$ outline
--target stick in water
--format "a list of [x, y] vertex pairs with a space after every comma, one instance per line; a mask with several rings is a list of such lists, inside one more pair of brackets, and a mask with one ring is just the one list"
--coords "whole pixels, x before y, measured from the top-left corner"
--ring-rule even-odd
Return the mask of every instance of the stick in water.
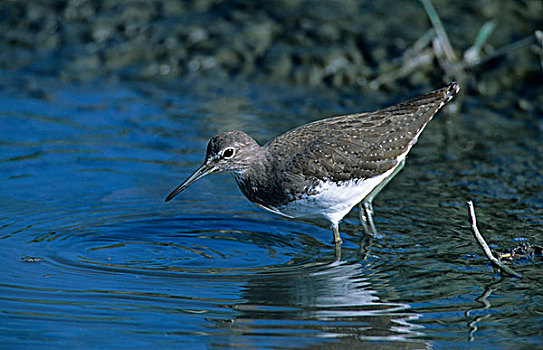
[[487, 258], [493, 265], [497, 267], [502, 271], [510, 275], [518, 277], [523, 277], [510, 268], [493, 256], [492, 252], [484, 238], [479, 231], [477, 227], [476, 219], [473, 202], [470, 199], [467, 203], [471, 220], [471, 226], [472, 232], [481, 248], [482, 248]]

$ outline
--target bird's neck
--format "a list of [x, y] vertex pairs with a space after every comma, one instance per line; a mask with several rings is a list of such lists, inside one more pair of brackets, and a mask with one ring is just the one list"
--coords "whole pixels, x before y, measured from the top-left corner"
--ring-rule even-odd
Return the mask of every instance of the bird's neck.
[[282, 192], [278, 186], [277, 179], [275, 178], [276, 174], [271, 168], [270, 162], [265, 149], [262, 149], [248, 168], [241, 172], [234, 173], [234, 176], [240, 189], [249, 200], [255, 203], [263, 205], [275, 204], [275, 199], [282, 199]]
[[269, 173], [269, 167], [270, 163], [266, 154], [266, 149], [260, 148], [253, 153], [252, 158], [250, 163], [241, 170], [234, 172], [233, 174], [236, 180], [241, 188], [241, 184], [253, 185], [265, 183], [266, 177]]

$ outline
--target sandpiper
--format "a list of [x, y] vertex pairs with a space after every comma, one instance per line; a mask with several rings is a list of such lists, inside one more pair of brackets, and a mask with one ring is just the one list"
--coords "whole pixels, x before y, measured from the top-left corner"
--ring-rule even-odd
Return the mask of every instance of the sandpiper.
[[251, 137], [242, 131], [226, 131], [212, 138], [208, 144], [204, 163], [164, 200], [169, 201], [197, 180], [209, 174], [224, 171], [232, 173], [239, 187], [245, 196], [259, 207], [290, 218], [298, 218], [311, 220], [324, 219], [330, 222], [336, 246], [342, 243], [339, 231], [339, 222], [358, 203], [360, 208], [360, 220], [366, 234], [374, 235], [376, 230], [372, 217], [373, 213], [372, 200], [382, 189], [402, 168], [408, 153], [427, 124], [438, 111], [458, 93], [459, 85], [454, 82], [447, 86], [404, 102], [376, 111], [327, 118], [297, 127], [261, 146]]

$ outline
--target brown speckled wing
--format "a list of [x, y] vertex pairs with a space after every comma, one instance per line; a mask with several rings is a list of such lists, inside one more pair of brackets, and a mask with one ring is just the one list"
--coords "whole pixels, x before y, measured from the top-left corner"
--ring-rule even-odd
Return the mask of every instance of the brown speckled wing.
[[274, 154], [275, 169], [284, 175], [288, 173], [293, 183], [305, 180], [328, 179], [334, 181], [345, 181], [351, 179], [365, 179], [381, 174], [398, 164], [398, 156], [407, 153], [416, 142], [419, 135], [425, 126], [442, 106], [455, 96], [459, 89], [455, 82], [443, 88], [387, 108], [373, 112], [341, 116], [325, 119], [301, 126], [282, 135], [265, 145], [266, 150]]

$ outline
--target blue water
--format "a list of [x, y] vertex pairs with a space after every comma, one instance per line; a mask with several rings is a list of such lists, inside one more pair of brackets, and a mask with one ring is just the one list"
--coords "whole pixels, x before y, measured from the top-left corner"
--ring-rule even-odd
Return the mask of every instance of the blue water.
[[363, 236], [355, 209], [340, 226], [345, 243], [338, 261], [330, 243], [333, 236], [327, 227], [280, 218], [257, 208], [244, 198], [229, 175], [214, 175], [200, 181], [167, 204], [163, 198], [201, 163], [208, 138], [227, 129], [243, 129], [263, 142], [297, 125], [322, 117], [376, 108], [397, 101], [402, 97], [382, 95], [341, 96], [331, 91], [267, 85], [240, 81], [186, 81], [157, 84], [99, 81], [75, 84], [33, 75], [14, 75], [2, 72], [0, 102], [0, 267], [0, 343], [6, 348], [149, 348], [186, 346], [192, 348], [246, 347], [251, 348], [359, 347], [367, 345], [389, 348], [499, 348], [536, 347], [542, 344], [543, 313], [541, 259], [518, 261], [514, 267], [529, 279], [503, 278], [491, 269], [471, 235], [464, 200], [474, 199], [481, 229], [495, 248], [510, 249], [521, 241], [541, 244], [543, 237], [542, 119], [527, 112], [497, 112], [475, 97], [466, 97], [461, 114], [432, 121], [412, 152], [405, 168], [375, 200], [377, 226], [383, 237], [370, 241]]

